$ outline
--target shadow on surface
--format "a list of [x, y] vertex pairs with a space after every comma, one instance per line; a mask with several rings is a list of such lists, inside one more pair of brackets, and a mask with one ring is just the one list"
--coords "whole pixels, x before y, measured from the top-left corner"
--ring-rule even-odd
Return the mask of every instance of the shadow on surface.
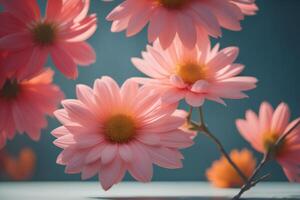
[[[230, 200], [233, 198], [221, 197], [89, 197], [89, 199], [100, 200], [104, 199], [107, 200]], [[274, 199], [281, 200], [300, 200], [300, 197], [298, 196], [294, 197], [288, 198], [243, 198], [240, 200], [270, 200]]]

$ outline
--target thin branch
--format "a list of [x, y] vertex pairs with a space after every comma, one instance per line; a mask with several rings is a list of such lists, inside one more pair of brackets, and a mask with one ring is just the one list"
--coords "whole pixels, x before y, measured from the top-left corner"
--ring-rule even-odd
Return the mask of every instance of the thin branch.
[[255, 184], [259, 184], [258, 183], [267, 179], [271, 177], [271, 173], [269, 173], [267, 174], [262, 176], [258, 178], [251, 183], [251, 187], [253, 187], [257, 185]]
[[206, 127], [204, 117], [204, 113], [202, 107], [199, 107], [200, 121], [201, 124], [199, 124], [203, 126]]
[[203, 111], [201, 107], [199, 107], [200, 121], [201, 124], [197, 126], [199, 127], [198, 130], [203, 132], [207, 136], [215, 143], [219, 150], [229, 163], [235, 170], [238, 174], [243, 180], [245, 183], [249, 180], [247, 178], [239, 168], [233, 161], [228, 154], [220, 141], [210, 131], [205, 124], [204, 120], [204, 116]]
[[194, 107], [190, 106], [189, 111], [187, 117], [187, 122], [190, 123], [191, 121], [192, 114], [193, 110], [193, 108]]

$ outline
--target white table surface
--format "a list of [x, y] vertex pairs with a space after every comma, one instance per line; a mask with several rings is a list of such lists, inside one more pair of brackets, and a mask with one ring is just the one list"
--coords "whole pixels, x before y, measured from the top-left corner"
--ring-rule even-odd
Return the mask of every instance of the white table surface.
[[[173, 200], [178, 199], [199, 199], [207, 200], [211, 199], [218, 200], [229, 199], [237, 193], [238, 189], [218, 189], [211, 187], [207, 182], [154, 182], [145, 184], [134, 182], [124, 182], [115, 186], [110, 190], [106, 192], [102, 190], [98, 182], [83, 182], [23, 182], [18, 183], [4, 182], [0, 182], [0, 200], [42, 200], [46, 199], [61, 200], [91, 200], [104, 199], [125, 200], [129, 199], [142, 200], [167, 199]], [[300, 199], [300, 184], [280, 183], [260, 183], [256, 188], [246, 193], [244, 197], [248, 199], [278, 199], [282, 198], [287, 199]]]

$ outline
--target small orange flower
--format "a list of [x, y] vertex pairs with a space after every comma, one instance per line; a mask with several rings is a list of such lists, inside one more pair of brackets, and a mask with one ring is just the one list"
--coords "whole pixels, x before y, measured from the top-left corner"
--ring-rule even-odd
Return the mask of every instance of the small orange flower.
[[[212, 165], [206, 172], [207, 179], [216, 187], [226, 188], [241, 187], [244, 183], [240, 176], [238, 174], [234, 169], [223, 156], [222, 156], [220, 160], [215, 161]], [[250, 177], [254, 170], [256, 165], [256, 161], [253, 155], [249, 150], [245, 149], [244, 149], [240, 151], [234, 150], [230, 153], [230, 157], [233, 161], [240, 169], [247, 178]]]
[[16, 158], [12, 156], [8, 155], [4, 156], [3, 163], [3, 170], [6, 175], [12, 180], [13, 180], [19, 181], [26, 180], [32, 177], [35, 168], [36, 162], [36, 156], [32, 149], [27, 148], [23, 148], [25, 149], [22, 149], [18, 157]]

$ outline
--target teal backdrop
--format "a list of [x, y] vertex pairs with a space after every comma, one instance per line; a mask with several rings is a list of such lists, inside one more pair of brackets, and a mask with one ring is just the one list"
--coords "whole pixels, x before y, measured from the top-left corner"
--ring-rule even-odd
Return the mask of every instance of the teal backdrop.
[[[247, 65], [243, 74], [257, 77], [259, 81], [257, 89], [247, 92], [250, 98], [241, 100], [227, 100], [227, 106], [209, 102], [205, 103], [204, 108], [207, 122], [210, 128], [223, 143], [228, 151], [234, 148], [240, 149], [245, 148], [252, 149], [241, 137], [238, 133], [235, 126], [235, 119], [243, 117], [246, 109], [253, 109], [257, 111], [261, 102], [266, 100], [276, 106], [283, 101], [289, 104], [292, 111], [293, 118], [300, 115], [300, 86], [299, 82], [300, 66], [300, 0], [256, 0], [260, 10], [256, 16], [247, 17], [242, 23], [243, 30], [239, 32], [234, 32], [223, 30], [223, 37], [218, 40], [213, 40], [213, 43], [220, 42], [222, 47], [237, 46], [241, 49], [238, 62]], [[120, 83], [133, 76], [143, 76], [140, 72], [134, 68], [130, 61], [131, 57], [138, 57], [147, 44], [146, 30], [131, 38], [126, 38], [124, 32], [118, 33], [110, 32], [111, 23], [105, 20], [106, 15], [121, 1], [117, 0], [111, 3], [106, 3], [99, 0], [92, 0], [90, 13], [98, 13], [98, 30], [89, 41], [97, 53], [97, 62], [89, 67], [80, 68], [79, 78], [75, 81], [67, 79], [57, 72], [55, 76], [55, 83], [61, 86], [67, 98], [75, 98], [75, 85], [79, 83], [92, 85], [94, 80], [104, 75], [109, 75]], [[38, 181], [57, 180], [80, 180], [80, 175], [68, 175], [64, 173], [64, 167], [56, 164], [55, 160], [60, 150], [52, 144], [54, 137], [49, 133], [60, 124], [53, 118], [49, 118], [49, 125], [47, 129], [43, 130], [41, 140], [37, 143], [30, 141], [26, 135], [20, 135], [7, 144], [7, 150], [12, 153], [17, 153], [21, 148], [29, 146], [34, 149], [38, 157], [36, 171], [32, 180]], [[196, 139], [196, 144], [192, 147], [183, 151], [185, 156], [183, 168], [178, 170], [169, 170], [155, 167], [153, 181], [196, 181], [205, 180], [205, 171], [220, 155], [213, 143], [203, 135], [199, 135]], [[275, 162], [265, 168], [273, 172], [271, 180], [280, 181], [286, 180], [280, 168]], [[40, 3], [43, 9], [46, 1], [42, 0]], [[261, 154], [255, 153], [257, 160], [261, 158]], [[127, 174], [125, 180], [133, 180]], [[50, 60], [47, 65], [54, 67]], [[180, 107], [187, 107], [183, 103]]]

